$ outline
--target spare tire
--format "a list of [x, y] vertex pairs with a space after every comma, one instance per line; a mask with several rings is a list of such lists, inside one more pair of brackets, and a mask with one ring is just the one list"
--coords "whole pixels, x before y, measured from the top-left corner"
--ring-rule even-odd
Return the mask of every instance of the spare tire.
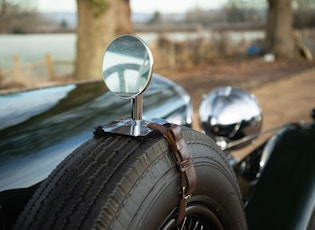
[[[153, 132], [145, 137], [134, 137], [105, 133], [98, 137], [92, 138], [69, 155], [52, 173], [41, 185], [16, 222], [15, 229], [149, 229], [175, 229], [175, 220], [181, 183], [175, 160], [168, 147], [166, 140], [158, 133]], [[197, 184], [193, 195], [188, 201], [184, 221], [180, 224], [187, 229], [246, 229], [245, 215], [237, 181], [223, 154], [209, 137], [201, 133], [183, 127], [183, 135], [193, 159], [197, 178]]]

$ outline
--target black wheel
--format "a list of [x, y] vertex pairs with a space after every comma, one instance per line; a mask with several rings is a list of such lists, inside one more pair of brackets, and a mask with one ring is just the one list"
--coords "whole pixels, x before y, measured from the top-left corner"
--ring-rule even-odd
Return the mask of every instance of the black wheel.
[[[63, 161], [43, 183], [18, 219], [15, 228], [20, 229], [141, 229], [174, 229], [177, 206], [179, 200], [180, 182], [180, 175], [177, 170], [175, 160], [169, 150], [166, 141], [157, 133], [153, 132], [150, 136], [137, 138], [110, 134], [105, 134], [101, 137], [90, 140], [77, 149]], [[205, 135], [187, 128], [183, 128], [183, 135], [193, 159], [197, 176], [197, 185], [193, 196], [189, 199], [184, 220], [181, 224], [187, 229], [246, 229], [246, 223], [240, 194], [236, 179], [224, 156], [217, 148], [212, 140]]]

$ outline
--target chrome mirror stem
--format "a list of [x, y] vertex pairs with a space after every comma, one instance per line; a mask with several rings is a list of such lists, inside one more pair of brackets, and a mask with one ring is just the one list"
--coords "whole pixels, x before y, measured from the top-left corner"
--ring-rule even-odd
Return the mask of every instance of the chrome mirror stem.
[[142, 94], [141, 94], [137, 96], [132, 98], [132, 111], [131, 118], [136, 121], [142, 120], [143, 106], [142, 98]]

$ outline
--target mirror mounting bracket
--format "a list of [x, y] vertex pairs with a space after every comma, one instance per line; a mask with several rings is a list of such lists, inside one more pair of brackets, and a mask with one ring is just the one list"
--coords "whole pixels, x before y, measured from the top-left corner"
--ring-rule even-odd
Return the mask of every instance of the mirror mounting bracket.
[[145, 136], [150, 133], [153, 131], [147, 127], [148, 124], [153, 122], [156, 123], [163, 125], [167, 123], [165, 120], [156, 118], [143, 120], [136, 120], [129, 118], [125, 118], [127, 119], [122, 119], [114, 121], [103, 127], [104, 132], [111, 133], [122, 134], [124, 135], [137, 137], [140, 136]]
[[132, 111], [131, 118], [121, 119], [115, 121], [103, 127], [104, 132], [111, 133], [122, 134], [124, 135], [137, 137], [138, 136], [145, 136], [151, 132], [152, 132], [152, 129], [151, 129], [146, 126], [150, 123], [157, 123], [163, 125], [167, 123], [167, 121], [162, 119], [152, 118], [154, 119], [147, 119], [143, 120], [142, 118], [143, 106], [142, 98], [142, 94], [140, 94], [135, 97], [132, 98]]

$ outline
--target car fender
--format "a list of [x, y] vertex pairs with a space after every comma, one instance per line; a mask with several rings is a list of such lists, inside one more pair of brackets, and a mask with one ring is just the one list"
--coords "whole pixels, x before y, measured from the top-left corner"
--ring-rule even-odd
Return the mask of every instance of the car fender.
[[[95, 127], [102, 126], [120, 118], [129, 117], [131, 108], [130, 101], [115, 97], [108, 91], [102, 81], [91, 81], [87, 82], [76, 83], [0, 95], [0, 206], [0, 219], [13, 223], [38, 186], [55, 168], [61, 162], [77, 147], [92, 137]], [[144, 116], [164, 119], [169, 122], [190, 127], [192, 120], [192, 107], [189, 95], [178, 85], [170, 80], [154, 74], [150, 85], [144, 95], [145, 100], [144, 107]]]
[[266, 229], [272, 226], [276, 229], [306, 229], [308, 225], [314, 210], [315, 200], [315, 124], [291, 124], [284, 127], [271, 138], [271, 142], [267, 143], [264, 147], [265, 151], [262, 155], [262, 159], [265, 158], [264, 165], [258, 180], [250, 196], [246, 207], [249, 229]]

